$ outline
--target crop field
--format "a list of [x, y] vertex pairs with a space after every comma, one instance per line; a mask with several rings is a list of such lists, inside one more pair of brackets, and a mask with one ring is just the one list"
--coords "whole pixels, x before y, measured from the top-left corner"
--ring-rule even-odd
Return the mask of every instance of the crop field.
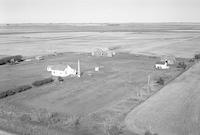
[[200, 30], [200, 26], [198, 24], [192, 25], [187, 25], [153, 24], [123, 24], [115, 26], [75, 26], [61, 24], [53, 25], [48, 24], [34, 25], [16, 25], [0, 26], [0, 48], [1, 52], [0, 55], [9, 55], [20, 54], [25, 56], [42, 55], [51, 53], [56, 52], [90, 52], [93, 48], [100, 47], [115, 48], [119, 52], [128, 52], [149, 55], [160, 55], [167, 54], [173, 55], [184, 58], [193, 57], [193, 54], [200, 49], [200, 38], [199, 34]]

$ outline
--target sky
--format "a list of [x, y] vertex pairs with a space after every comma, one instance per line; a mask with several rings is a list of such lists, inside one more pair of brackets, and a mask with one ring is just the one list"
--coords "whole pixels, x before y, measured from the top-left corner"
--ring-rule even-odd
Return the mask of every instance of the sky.
[[200, 0], [0, 0], [0, 23], [120, 23], [143, 22], [200, 22]]

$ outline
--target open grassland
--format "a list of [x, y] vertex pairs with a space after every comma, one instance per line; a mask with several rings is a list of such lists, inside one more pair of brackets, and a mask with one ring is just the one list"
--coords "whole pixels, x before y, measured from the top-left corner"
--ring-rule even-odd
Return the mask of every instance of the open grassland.
[[[1, 100], [4, 107], [6, 105], [11, 107], [12, 113], [20, 115], [29, 113], [31, 117], [35, 117], [36, 112], [40, 113], [46, 111], [45, 116], [54, 113], [68, 115], [81, 116], [83, 125], [90, 125], [90, 121], [96, 123], [105, 121], [107, 118], [121, 121], [129, 111], [162, 87], [155, 83], [158, 77], [163, 77], [166, 83], [174, 78], [182, 72], [182, 69], [177, 69], [176, 66], [172, 66], [169, 70], [164, 71], [160, 70], [155, 70], [153, 67], [155, 62], [159, 60], [159, 58], [139, 55], [135, 55], [124, 53], [119, 53], [114, 57], [111, 58], [107, 57], [93, 57], [88, 54], [64, 53], [55, 56], [45, 56], [45, 59], [41, 61], [34, 60], [30, 62], [23, 62], [17, 65], [5, 65], [0, 67], [2, 73], [1, 90], [10, 89], [19, 85], [31, 84], [33, 81], [52, 76], [46, 70], [47, 65], [62, 64], [66, 65], [68, 64], [77, 69], [77, 60], [80, 58], [82, 75], [81, 78], [66, 78], [62, 84], [56, 81], [45, 86], [35, 87], [29, 90], [6, 98]], [[147, 79], [148, 75], [151, 75], [150, 93], [147, 88]], [[100, 66], [102, 67], [98, 73], [94, 71], [94, 66]], [[179, 61], [189, 61], [186, 59], [176, 59]], [[141, 96], [137, 96], [139, 91], [141, 92]], [[9, 68], [9, 72], [5, 71]]]
[[[80, 55], [71, 53], [68, 54], [63, 56], [59, 56], [51, 59], [47, 59], [43, 61], [39, 62], [25, 62], [21, 64], [14, 66], [7, 65], [1, 68], [2, 73], [6, 73], [3, 76], [3, 81], [1, 83], [2, 88], [11, 88], [21, 84], [31, 84], [34, 80], [38, 80], [44, 77], [49, 77], [52, 75], [48, 72], [46, 70], [47, 65], [59, 64], [60, 63], [67, 65], [68, 64], [72, 65], [72, 67], [77, 68], [77, 60], [80, 59], [81, 63], [81, 70], [83, 74], [81, 78], [66, 78], [64, 82], [61, 84], [57, 82], [51, 85], [46, 86], [39, 88], [35, 88], [19, 96], [14, 96], [9, 99], [15, 104], [20, 104], [25, 105], [28, 107], [32, 106], [36, 108], [45, 108], [50, 111], [66, 112], [71, 113], [81, 114], [85, 113], [87, 114], [95, 111], [103, 107], [111, 104], [116, 101], [118, 101], [131, 93], [134, 94], [136, 91], [136, 89], [140, 89], [147, 84], [147, 76], [153, 72], [154, 72], [153, 65], [159, 59], [155, 58], [150, 58], [142, 56], [138, 56], [125, 54], [119, 54], [118, 56], [111, 58], [92, 57], [87, 54]], [[94, 72], [94, 66], [102, 66], [103, 68], [98, 72]], [[10, 73], [3, 71], [9, 68]]]
[[[161, 77], [166, 85], [186, 70], [196, 62], [185, 58], [192, 58], [196, 52], [200, 50], [200, 24], [83, 24], [24, 24], [22, 25], [16, 24], [14, 25], [0, 25], [0, 57], [18, 54], [29, 57], [40, 55], [44, 56], [44, 60], [39, 60], [25, 61], [15, 65], [0, 65], [1, 76], [0, 83], [0, 92], [25, 85], [30, 85], [35, 81], [51, 77], [50, 73], [46, 71], [47, 65], [68, 64], [73, 68], [77, 69], [77, 60], [80, 59], [82, 76], [78, 78], [65, 77], [64, 82], [60, 83], [56, 80], [52, 83], [39, 87], [32, 86], [32, 88], [17, 94], [1, 99], [0, 106], [0, 127], [10, 132], [21, 134], [34, 134], [43, 135], [47, 134], [58, 135], [67, 133], [73, 135], [98, 135], [107, 134], [112, 131], [117, 131], [123, 127], [122, 135], [133, 135], [133, 133], [128, 133], [124, 124], [124, 119], [128, 113], [132, 110], [126, 120], [127, 127], [132, 131], [134, 130], [135, 119], [134, 115], [138, 116], [136, 127], [143, 130], [151, 124], [153, 132], [173, 134], [172, 129], [176, 134], [190, 133], [190, 129], [194, 135], [199, 132], [198, 127], [194, 126], [196, 121], [198, 124], [198, 108], [195, 103], [198, 102], [197, 91], [198, 87], [197, 66], [165, 87], [163, 90], [151, 98], [150, 97], [164, 86], [155, 82]], [[166, 55], [164, 54], [177, 56], [177, 62], [186, 62], [187, 69], [177, 68], [177, 64], [173, 65], [169, 70], [156, 70], [152, 67], [161, 58], [153, 56]], [[112, 58], [106, 57], [92, 57], [89, 53], [94, 47], [106, 47], [114, 50], [118, 54]], [[133, 109], [146, 100], [150, 98], [137, 110], [142, 112], [138, 114]], [[94, 71], [95, 66], [101, 66], [99, 73]], [[151, 82], [147, 85], [149, 74]], [[192, 89], [192, 95], [187, 90]], [[164, 130], [166, 124], [169, 130]], [[175, 123], [171, 118], [177, 120]], [[189, 124], [184, 123], [187, 120]], [[149, 105], [148, 102], [154, 103]], [[159, 124], [162, 120], [163, 124]], [[183, 125], [184, 129], [179, 125]], [[185, 109], [190, 107], [190, 110]], [[54, 52], [61, 52], [55, 54]]]
[[160, 135], [199, 135], [200, 131], [199, 125], [200, 121], [200, 110], [199, 106], [200, 96], [200, 90], [199, 92], [200, 87], [199, 82], [200, 78], [199, 73], [200, 75], [200, 63], [198, 63], [189, 70], [165, 87], [156, 94], [147, 100], [142, 104], [133, 110], [126, 118], [126, 122], [130, 130], [134, 132], [141, 133], [141, 134], [146, 130], [150, 129], [154, 132]]
[[95, 25], [90, 24], [86, 25], [82, 25], [58, 24], [43, 24], [33, 25], [29, 24], [19, 25], [6, 25], [0, 26], [0, 48], [1, 52], [0, 55], [10, 55], [19, 54], [27, 56], [48, 54], [55, 52], [90, 52], [93, 48], [98, 47], [102, 47], [115, 48], [119, 52], [128, 52], [149, 55], [158, 55], [169, 54], [185, 58], [192, 57], [194, 53], [200, 49], [200, 25], [198, 24], [132, 24], [117, 24], [113, 25], [109, 24]]

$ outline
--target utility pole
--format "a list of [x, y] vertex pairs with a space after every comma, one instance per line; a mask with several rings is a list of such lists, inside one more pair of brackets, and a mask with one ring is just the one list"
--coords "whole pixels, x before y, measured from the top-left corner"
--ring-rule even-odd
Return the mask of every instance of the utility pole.
[[80, 62], [78, 58], [78, 68], [77, 75], [79, 78], [81, 73], [80, 70]]

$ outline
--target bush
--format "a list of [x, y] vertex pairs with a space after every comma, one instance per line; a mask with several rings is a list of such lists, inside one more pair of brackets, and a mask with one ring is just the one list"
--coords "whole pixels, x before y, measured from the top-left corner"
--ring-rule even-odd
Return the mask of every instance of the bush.
[[45, 84], [50, 83], [54, 81], [52, 78], [47, 78], [45, 79], [33, 82], [32, 85], [37, 87], [40, 86], [44, 85]]
[[153, 133], [148, 130], [147, 130], [144, 135], [159, 135], [157, 133]]
[[30, 115], [28, 114], [23, 114], [20, 118], [20, 120], [26, 122], [30, 122], [32, 120]]
[[193, 58], [188, 60], [190, 61], [188, 62], [195, 62], [195, 59]]
[[20, 86], [16, 88], [4, 91], [0, 93], [0, 98], [5, 98], [5, 97], [13, 95], [20, 92], [25, 91], [32, 88], [32, 86], [28, 85], [22, 85], [24, 86]]
[[164, 85], [164, 79], [162, 77], [158, 77], [160, 78], [155, 82], [158, 83], [160, 85]]
[[123, 128], [124, 128], [119, 121], [108, 119], [105, 121], [104, 122], [104, 130], [106, 131], [104, 131], [106, 135], [119, 135], [123, 133]]
[[179, 62], [177, 66], [177, 68], [181, 68], [186, 69], [187, 65], [183, 62]]
[[200, 59], [200, 54], [195, 54], [194, 58], [196, 59]]
[[83, 117], [76, 115], [69, 115], [67, 121], [65, 122], [65, 126], [73, 128], [79, 128], [81, 124], [81, 118]]
[[5, 64], [13, 62], [12, 61], [12, 60], [16, 62], [20, 62], [23, 61], [23, 57], [20, 55], [15, 55], [17, 56], [13, 56], [5, 57], [0, 59], [0, 65], [4, 65]]
[[65, 81], [64, 80], [62, 77], [58, 77], [58, 81], [61, 82]]

